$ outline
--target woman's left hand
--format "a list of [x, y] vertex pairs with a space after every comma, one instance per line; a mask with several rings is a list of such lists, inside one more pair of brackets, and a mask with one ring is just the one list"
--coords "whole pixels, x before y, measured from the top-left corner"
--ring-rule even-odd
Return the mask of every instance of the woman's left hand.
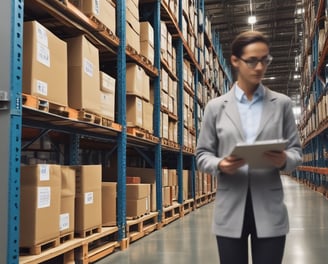
[[280, 169], [285, 167], [286, 162], [287, 158], [286, 153], [283, 151], [268, 151], [264, 153], [265, 158], [270, 161], [271, 164], [275, 166], [275, 167]]

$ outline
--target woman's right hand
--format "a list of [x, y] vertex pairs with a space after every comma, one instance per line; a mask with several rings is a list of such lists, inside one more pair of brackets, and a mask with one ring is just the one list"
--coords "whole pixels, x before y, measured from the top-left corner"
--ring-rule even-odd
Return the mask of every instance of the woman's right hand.
[[219, 162], [218, 167], [219, 171], [224, 173], [227, 174], [235, 174], [237, 170], [241, 167], [246, 164], [245, 160], [243, 159], [241, 159], [235, 156], [229, 156], [227, 157], [226, 157]]

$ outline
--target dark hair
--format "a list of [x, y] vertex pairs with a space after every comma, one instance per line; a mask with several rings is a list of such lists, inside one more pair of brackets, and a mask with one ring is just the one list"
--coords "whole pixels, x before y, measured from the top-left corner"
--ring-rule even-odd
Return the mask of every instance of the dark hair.
[[253, 43], [260, 42], [264, 43], [269, 46], [269, 42], [264, 36], [261, 32], [257, 31], [247, 31], [243, 32], [238, 35], [237, 36], [232, 43], [231, 54], [239, 58], [240, 58], [243, 53], [243, 51], [244, 47], [248, 45]]

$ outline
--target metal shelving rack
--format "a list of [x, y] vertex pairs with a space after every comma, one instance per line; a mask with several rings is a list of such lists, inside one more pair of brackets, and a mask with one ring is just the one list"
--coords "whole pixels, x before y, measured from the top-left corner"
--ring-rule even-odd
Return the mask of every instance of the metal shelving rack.
[[[22, 54], [24, 6], [24, 0], [13, 0], [3, 3], [0, 12], [3, 22], [0, 27], [2, 36], [7, 36], [2, 43], [0, 54], [2, 69], [0, 73], [2, 87], [0, 91], [0, 121], [3, 128], [0, 151], [2, 159], [2, 170], [8, 177], [3, 177], [0, 191], [3, 195], [1, 201], [2, 215], [8, 217], [1, 217], [0, 226], [2, 240], [0, 245], [3, 253], [0, 257], [0, 263], [14, 264], [19, 263], [19, 225], [20, 171], [21, 141], [22, 126], [30, 126], [48, 130], [56, 130], [70, 134], [70, 143], [67, 150], [69, 154], [65, 162], [69, 164], [81, 164], [78, 154], [81, 136], [91, 135], [102, 140], [108, 139], [106, 134], [110, 134], [111, 140], [117, 141], [118, 165], [118, 181], [117, 193], [118, 209], [117, 213], [118, 219], [118, 241], [126, 239], [126, 186], [126, 150], [128, 142], [126, 122], [126, 21], [125, 13], [126, 0], [116, 1], [117, 14], [117, 36], [120, 40], [117, 50], [117, 55], [118, 111], [117, 121], [122, 127], [121, 131], [111, 133], [104, 130], [99, 134], [62, 126], [60, 127], [50, 124], [41, 124], [32, 120], [24, 120], [22, 112]], [[185, 159], [191, 164], [190, 168], [192, 172], [192, 195], [195, 199], [195, 172], [196, 168], [194, 156], [190, 153], [186, 154], [183, 147], [184, 143], [184, 123], [179, 121], [178, 132], [178, 141], [180, 148], [176, 155], [177, 159], [177, 169], [179, 188], [178, 202], [183, 205], [183, 172]], [[181, 35], [176, 42], [177, 56], [178, 90], [178, 117], [183, 119], [183, 111], [184, 99], [183, 94], [184, 88], [183, 63], [185, 48]], [[154, 166], [156, 173], [156, 181], [158, 217], [158, 221], [162, 221], [162, 146], [159, 142], [153, 145], [154, 157]], [[156, 69], [161, 69], [160, 37], [161, 39], [161, 1], [154, 1], [153, 6], [152, 24], [154, 29], [155, 56], [154, 65]], [[154, 113], [154, 136], [160, 138], [160, 113], [161, 109], [160, 92], [160, 74], [153, 76], [153, 80], [155, 88]], [[197, 93], [195, 92], [194, 99], [196, 138], [198, 134], [197, 109]], [[179, 0], [179, 29], [182, 33], [182, 0]], [[195, 84], [203, 78], [199, 68], [195, 66]], [[204, 12], [204, 0], [198, 0], [196, 7]], [[203, 55], [198, 48], [197, 61]]]
[[0, 74], [1, 85], [0, 96], [0, 120], [2, 127], [2, 136], [0, 141], [1, 167], [3, 174], [0, 186], [0, 191], [2, 195], [1, 203], [0, 203], [2, 214], [0, 222], [1, 246], [3, 254], [0, 255], [0, 263], [18, 263], [19, 253], [19, 223], [20, 175], [21, 123], [22, 113], [20, 93], [21, 93], [22, 69], [22, 45], [23, 5], [23, 1], [5, 1], [2, 5], [0, 13], [3, 20], [0, 27], [0, 31], [4, 39], [2, 42], [0, 55], [2, 66]]
[[314, 190], [318, 190], [328, 196], [327, 174], [328, 175], [326, 154], [328, 150], [328, 139], [327, 141], [328, 130], [327, 121], [319, 121], [320, 104], [325, 96], [327, 96], [327, 62], [328, 40], [326, 32], [324, 42], [321, 52], [319, 54], [319, 30], [325, 27], [323, 19], [328, 8], [327, 1], [322, 0], [318, 0], [313, 2], [307, 1], [304, 3], [306, 11], [305, 18], [307, 20], [310, 34], [308, 40], [310, 47], [304, 51], [304, 62], [307, 55], [312, 54], [312, 61], [307, 66], [312, 70], [310, 78], [304, 77], [306, 88], [302, 95], [303, 108], [305, 115], [300, 126], [303, 138], [303, 152], [306, 159], [298, 169], [297, 174], [298, 179], [311, 186]]

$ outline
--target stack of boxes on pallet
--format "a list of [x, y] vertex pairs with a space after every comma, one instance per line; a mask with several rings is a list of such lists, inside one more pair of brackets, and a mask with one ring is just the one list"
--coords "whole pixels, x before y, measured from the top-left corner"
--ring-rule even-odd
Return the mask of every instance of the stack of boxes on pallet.
[[68, 106], [73, 109], [86, 111], [92, 114], [104, 116], [114, 121], [115, 91], [115, 80], [105, 73], [100, 71], [99, 66], [99, 50], [83, 35], [68, 39], [62, 40], [57, 37], [42, 25], [36, 21], [24, 22], [24, 55], [23, 78], [23, 92], [29, 94], [42, 98], [64, 107]]
[[[101, 165], [64, 166], [49, 164], [40, 164], [36, 165], [31, 165], [21, 166], [21, 187], [20, 208], [21, 214], [20, 237], [20, 248], [34, 254], [40, 253], [41, 245], [50, 244], [50, 247], [58, 246], [61, 243], [71, 240], [75, 237], [85, 237], [96, 232], [100, 232], [103, 224], [108, 224], [102, 218], [102, 200], [106, 202], [107, 210], [103, 215], [106, 216], [111, 208], [116, 208], [116, 196], [102, 196]], [[116, 219], [116, 210], [112, 214], [112, 219]], [[116, 220], [111, 223], [116, 226]]]
[[196, 181], [195, 192], [196, 198], [200, 197], [203, 195], [210, 194], [214, 193], [217, 187], [217, 179], [216, 177], [209, 174], [197, 171], [195, 176], [196, 176], [195, 183]]

